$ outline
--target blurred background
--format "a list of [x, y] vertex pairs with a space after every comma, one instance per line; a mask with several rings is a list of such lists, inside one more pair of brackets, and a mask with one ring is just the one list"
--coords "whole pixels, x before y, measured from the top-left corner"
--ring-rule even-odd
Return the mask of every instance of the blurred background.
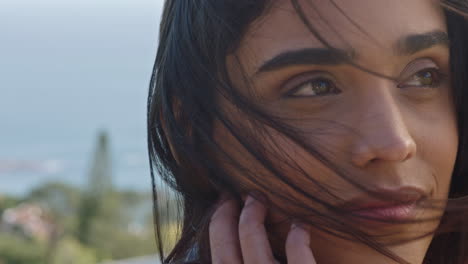
[[146, 97], [157, 46], [157, 33], [164, 0], [3, 0], [0, 3], [0, 264], [29, 264], [156, 263], [152, 224], [151, 187], [146, 144]]

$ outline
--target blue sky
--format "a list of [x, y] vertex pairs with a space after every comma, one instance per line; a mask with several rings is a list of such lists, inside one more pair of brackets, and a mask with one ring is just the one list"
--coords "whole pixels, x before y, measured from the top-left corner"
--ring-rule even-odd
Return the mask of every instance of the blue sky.
[[[65, 167], [74, 171], [70, 174], [84, 175], [86, 171], [85, 164], [92, 149], [96, 132], [101, 128], [110, 131], [114, 149], [123, 155], [140, 156], [141, 171], [146, 170], [145, 156], [146, 150], [145, 113], [147, 88], [157, 46], [157, 32], [163, 0], [2, 0], [0, 4], [0, 162], [7, 160], [59, 160], [66, 156], [77, 155], [76, 161], [79, 165]], [[0, 191], [16, 190], [21, 183], [13, 175], [0, 173]], [[30, 175], [27, 181], [32, 185], [49, 177], [66, 178], [67, 170], [55, 175], [38, 176]], [[149, 175], [140, 175], [143, 182]], [[117, 164], [123, 158], [116, 155]], [[72, 179], [78, 183], [82, 180]], [[123, 180], [122, 185], [128, 184]]]
[[[132, 87], [121, 85], [115, 87], [115, 82], [125, 82], [147, 73], [152, 65], [156, 49], [157, 31], [162, 2], [157, 0], [3, 0], [0, 6], [0, 81], [2, 94], [0, 104], [12, 110], [8, 112], [0, 111], [0, 120], [5, 121], [29, 113], [32, 108], [39, 114], [38, 109], [44, 107], [42, 99], [46, 96], [50, 99], [48, 107], [55, 106], [61, 110], [59, 119], [64, 118], [69, 120], [78, 112], [87, 110], [82, 107], [96, 102], [89, 99], [88, 93], [123, 93], [128, 94], [145, 92], [146, 87]], [[78, 89], [79, 84], [90, 86], [96, 85], [95, 89], [86, 88]], [[71, 112], [62, 112], [67, 107]]]

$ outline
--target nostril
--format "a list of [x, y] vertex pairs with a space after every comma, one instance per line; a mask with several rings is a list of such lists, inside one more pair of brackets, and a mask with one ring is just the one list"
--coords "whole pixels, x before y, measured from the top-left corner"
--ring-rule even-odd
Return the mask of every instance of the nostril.
[[381, 147], [376, 150], [376, 158], [379, 159], [391, 161], [400, 162], [406, 161], [413, 157], [416, 152], [416, 145], [411, 138], [408, 138], [403, 140], [399, 140], [390, 144]]
[[402, 162], [406, 161], [410, 159], [415, 155], [416, 151], [416, 144], [411, 138], [407, 138], [407, 139], [395, 141], [389, 144], [382, 145], [383, 141], [379, 142], [381, 144], [363, 144], [356, 146], [352, 154], [351, 160], [354, 165], [359, 167], [363, 167], [370, 163], [374, 163], [384, 161], [398, 162]]
[[363, 167], [368, 163], [377, 161], [378, 159], [375, 154], [373, 150], [365, 146], [360, 147], [351, 153], [352, 157], [351, 158], [353, 164], [358, 167]]

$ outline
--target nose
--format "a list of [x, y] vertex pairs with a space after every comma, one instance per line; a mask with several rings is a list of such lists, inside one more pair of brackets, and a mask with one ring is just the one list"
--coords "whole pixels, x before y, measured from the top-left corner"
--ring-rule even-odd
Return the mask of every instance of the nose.
[[356, 129], [357, 134], [352, 146], [352, 162], [355, 166], [364, 167], [371, 163], [380, 162], [402, 162], [408, 160], [416, 154], [416, 144], [405, 122], [401, 111], [396, 101], [388, 90], [383, 90], [372, 93], [374, 94], [369, 100], [362, 104], [363, 107], [357, 112], [358, 121], [353, 125]]

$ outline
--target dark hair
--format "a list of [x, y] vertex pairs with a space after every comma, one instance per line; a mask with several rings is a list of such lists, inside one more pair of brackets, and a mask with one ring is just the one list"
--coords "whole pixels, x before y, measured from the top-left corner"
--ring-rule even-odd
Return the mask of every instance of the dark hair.
[[[304, 144], [295, 129], [286, 125], [277, 118], [265, 112], [236, 91], [230, 81], [226, 67], [226, 56], [236, 50], [249, 25], [270, 7], [271, 0], [194, 0], [188, 1], [166, 0], [160, 28], [160, 40], [148, 98], [148, 143], [154, 199], [154, 216], [157, 245], [163, 263], [175, 263], [184, 262], [187, 256], [196, 249], [196, 263], [211, 263], [208, 235], [208, 227], [213, 208], [221, 192], [227, 192], [240, 200], [241, 192], [245, 191], [213, 157], [220, 157], [236, 165], [249, 179], [258, 184], [260, 190], [275, 194], [288, 201], [279, 191], [268, 189], [268, 183], [259, 183], [251, 172], [229, 156], [213, 139], [213, 123], [216, 119], [231, 132], [236, 138], [259, 162], [279, 179], [299, 192], [305, 191], [282, 174], [270, 159], [263, 155], [264, 150], [255, 143], [256, 138], [226, 117], [216, 99], [220, 96], [231, 102], [251, 117], [251, 122], [267, 125], [279, 131], [296, 142], [319, 160], [347, 179], [346, 174], [312, 146]], [[465, 2], [452, 0], [441, 3], [445, 10], [450, 40], [452, 83], [458, 123], [459, 141], [457, 158], [453, 174], [448, 204], [457, 210], [446, 210], [426, 257], [427, 263], [462, 263], [468, 259], [468, 216], [460, 208], [461, 201], [454, 200], [468, 195], [468, 106], [468, 90], [464, 88], [468, 82], [468, 23], [464, 17], [468, 7]], [[324, 231], [349, 238], [357, 239], [399, 262], [406, 263], [356, 229], [339, 226], [340, 221], [332, 217], [320, 220], [328, 223]], [[167, 222], [172, 209], [181, 220], [180, 237], [171, 252], [167, 254], [161, 230]], [[176, 193], [178, 207], [169, 206], [169, 201], [163, 197], [165, 189], [156, 184], [155, 173]], [[322, 203], [310, 194], [304, 193], [304, 197]], [[296, 7], [300, 10], [297, 0], [291, 0]]]

